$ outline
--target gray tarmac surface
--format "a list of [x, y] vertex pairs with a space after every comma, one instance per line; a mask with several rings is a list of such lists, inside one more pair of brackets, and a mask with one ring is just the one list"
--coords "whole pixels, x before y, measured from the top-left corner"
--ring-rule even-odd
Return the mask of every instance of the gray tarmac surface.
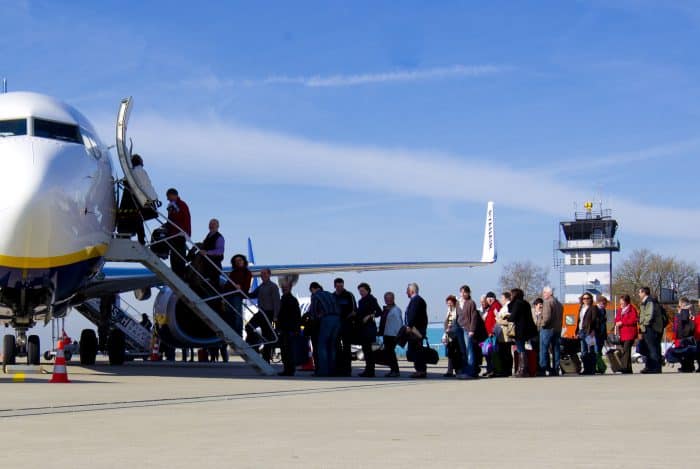
[[[24, 383], [12, 382], [11, 376], [0, 374], [0, 467], [61, 468], [161, 467], [182, 468], [215, 467], [573, 467], [700, 467], [700, 457], [695, 448], [700, 422], [699, 373], [681, 374], [667, 367], [663, 375], [604, 376], [457, 381], [442, 378], [443, 367], [432, 368], [429, 380], [349, 379], [318, 379], [301, 372], [297, 378], [259, 378], [239, 363], [214, 366], [155, 366], [136, 362], [123, 367], [100, 366], [90, 369], [69, 365], [70, 384], [48, 384], [49, 375], [29, 375]], [[403, 363], [403, 375], [408, 376], [410, 368]]]

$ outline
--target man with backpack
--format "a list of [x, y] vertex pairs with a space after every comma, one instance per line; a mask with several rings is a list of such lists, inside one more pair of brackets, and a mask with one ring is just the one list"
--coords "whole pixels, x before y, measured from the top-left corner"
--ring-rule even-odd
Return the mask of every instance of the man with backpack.
[[644, 342], [648, 351], [646, 359], [646, 364], [644, 368], [640, 373], [647, 374], [652, 374], [661, 373], [661, 340], [664, 329], [668, 323], [668, 319], [665, 311], [661, 305], [655, 300], [650, 297], [650, 291], [649, 287], [643, 287], [639, 289], [638, 294], [641, 301], [640, 312], [640, 329], [642, 333]]

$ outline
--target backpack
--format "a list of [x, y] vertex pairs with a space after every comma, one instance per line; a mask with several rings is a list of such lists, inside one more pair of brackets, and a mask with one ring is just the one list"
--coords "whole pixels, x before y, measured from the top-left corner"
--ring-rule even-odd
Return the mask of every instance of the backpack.
[[653, 305], [654, 305], [652, 322], [656, 322], [658, 317], [660, 318], [662, 325], [661, 331], [665, 330], [669, 323], [669, 318], [667, 313], [665, 309], [658, 301], [654, 301]]

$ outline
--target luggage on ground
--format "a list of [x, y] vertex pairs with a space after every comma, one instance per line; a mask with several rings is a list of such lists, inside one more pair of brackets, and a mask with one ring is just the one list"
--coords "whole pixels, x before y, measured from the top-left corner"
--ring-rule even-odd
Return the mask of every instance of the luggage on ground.
[[[533, 377], [537, 376], [538, 366], [538, 359], [537, 355], [534, 350], [525, 350], [526, 370], [526, 376]], [[519, 367], [520, 353], [515, 353], [515, 358], [514, 363], [516, 371]]]
[[577, 354], [567, 354], [561, 356], [560, 361], [560, 365], [561, 371], [565, 374], [579, 374], [581, 371], [581, 362]]
[[623, 372], [621, 361], [621, 356], [622, 352], [618, 349], [611, 349], [607, 351], [606, 355], [612, 372], [614, 373]]
[[495, 353], [492, 354], [494, 372], [496, 376], [503, 377], [511, 376], [513, 367], [513, 359], [511, 351], [511, 346], [508, 344], [500, 344], [497, 348]]
[[583, 353], [581, 359], [583, 369], [582, 370], [582, 374], [587, 375], [591, 375], [595, 374], [596, 370], [597, 360], [597, 354], [593, 352], [589, 352], [587, 353]]

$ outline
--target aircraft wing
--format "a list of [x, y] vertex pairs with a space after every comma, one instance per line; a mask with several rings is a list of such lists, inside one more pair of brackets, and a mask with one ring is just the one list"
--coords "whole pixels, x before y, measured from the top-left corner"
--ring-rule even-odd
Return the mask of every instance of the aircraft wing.
[[494, 206], [493, 202], [488, 202], [481, 261], [417, 261], [395, 262], [350, 263], [318, 264], [278, 265], [256, 265], [249, 267], [254, 276], [259, 274], [262, 270], [269, 269], [273, 275], [296, 275], [347, 272], [360, 272], [394, 270], [458, 268], [477, 267], [493, 264], [497, 258], [495, 239], [495, 229]]
[[[488, 202], [481, 259], [477, 261], [450, 260], [446, 261], [413, 261], [391, 262], [345, 263], [313, 264], [262, 265], [253, 265], [249, 267], [254, 276], [259, 276], [262, 270], [269, 269], [273, 276], [278, 276], [349, 272], [359, 272], [397, 270], [424, 269], [462, 268], [486, 266], [496, 262], [497, 256], [495, 238], [495, 225], [494, 206], [493, 202]], [[89, 284], [84, 293], [92, 297], [113, 294], [161, 285], [164, 283], [144, 267], [129, 268], [115, 267], [105, 267], [102, 272], [103, 279]], [[224, 272], [230, 271], [229, 267]]]
[[145, 268], [140, 267], [131, 269], [115, 269], [105, 268], [100, 276], [88, 283], [84, 289], [79, 292], [79, 295], [87, 299], [118, 294], [158, 286], [163, 284], [162, 280]]

